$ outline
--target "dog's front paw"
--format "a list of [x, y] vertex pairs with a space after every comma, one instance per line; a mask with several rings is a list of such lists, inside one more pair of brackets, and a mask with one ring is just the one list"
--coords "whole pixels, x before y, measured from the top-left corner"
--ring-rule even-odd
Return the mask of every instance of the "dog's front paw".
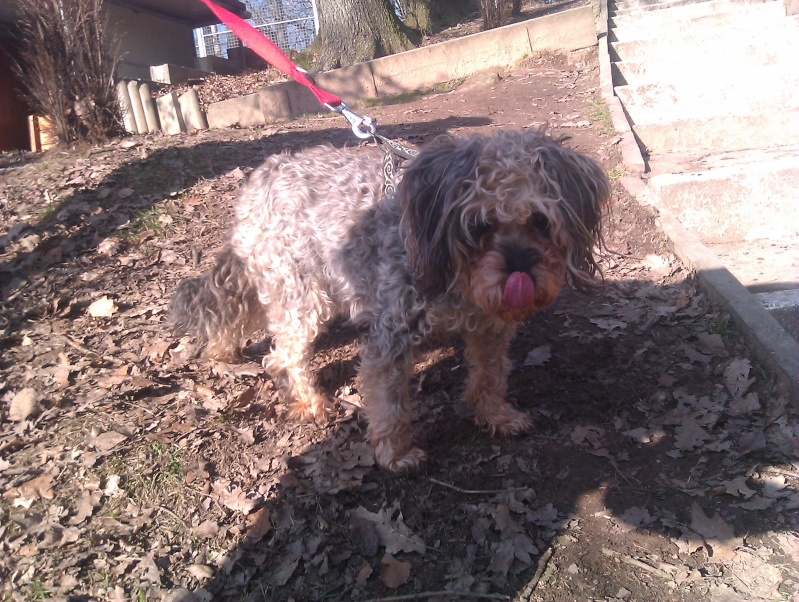
[[375, 457], [379, 466], [388, 472], [394, 474], [417, 472], [428, 457], [425, 451], [417, 447], [411, 446], [406, 446], [398, 450], [390, 441], [382, 440], [375, 445]]
[[301, 421], [312, 421], [318, 424], [328, 424], [336, 412], [332, 403], [323, 396], [319, 395], [314, 395], [310, 399], [296, 402], [289, 408], [289, 418]]
[[534, 422], [530, 415], [517, 410], [504, 401], [501, 405], [497, 404], [491, 406], [491, 412], [478, 413], [475, 418], [476, 423], [490, 432], [492, 436], [496, 434], [504, 436], [517, 436], [528, 432], [533, 429]]

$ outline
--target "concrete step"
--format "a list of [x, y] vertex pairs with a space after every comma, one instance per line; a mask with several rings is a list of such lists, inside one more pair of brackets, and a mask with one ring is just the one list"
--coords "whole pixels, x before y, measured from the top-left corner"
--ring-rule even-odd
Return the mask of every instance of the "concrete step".
[[[794, 248], [799, 237], [799, 180], [799, 154], [790, 154], [785, 150], [780, 152], [772, 151], [772, 161], [743, 161], [690, 173], [664, 173], [650, 178], [649, 186], [684, 225], [706, 244], [713, 245], [759, 241], [767, 241]], [[795, 280], [799, 273], [793, 273], [790, 280]]]
[[714, 60], [721, 65], [735, 65], [740, 62], [745, 65], [765, 65], [779, 63], [784, 56], [797, 56], [796, 52], [799, 47], [799, 21], [793, 21], [782, 27], [775, 27], [769, 32], [767, 41], [756, 35], [741, 35], [734, 32], [722, 32], [711, 40], [693, 36], [682, 39], [678, 36], [670, 37], [666, 40], [658, 39], [612, 42], [609, 46], [610, 59], [614, 62], [624, 61], [645, 62], [649, 65], [671, 64], [689, 65], [693, 60], [700, 61], [704, 64]]
[[[741, 241], [722, 243], [712, 243], [706, 244], [722, 262], [726, 266], [734, 266], [733, 273], [742, 284], [753, 293], [772, 293], [771, 297], [763, 300], [771, 302], [772, 306], [766, 309], [781, 309], [773, 293], [777, 291], [798, 291], [799, 263], [799, 248], [793, 241], [783, 240], [762, 239], [754, 241]], [[793, 300], [792, 295], [789, 300]]]
[[[609, 20], [609, 28], [619, 27], [633, 23], [660, 21], [664, 23], [677, 23], [683, 21], [725, 13], [734, 12], [740, 8], [763, 3], [763, 0], [710, 0], [687, 4], [671, 8], [664, 11], [642, 11], [637, 13], [629, 12], [611, 16]], [[782, 5], [779, 0], [765, 0], [766, 3], [776, 3]]]
[[[609, 10], [629, 9], [638, 8], [646, 8], [650, 6], [660, 4], [666, 0], [612, 0], [608, 2]], [[697, 0], [697, 2], [704, 1], [711, 1], [709, 0]]]
[[[758, 72], [765, 69], [770, 70], [772, 75], [778, 81], [784, 77], [792, 77], [799, 72], [799, 64], [788, 64], [776, 61], [781, 51], [764, 48], [760, 51], [750, 51], [746, 48], [736, 47], [727, 52], [707, 50], [694, 56], [674, 56], [672, 61], [652, 61], [630, 60], [610, 63], [614, 86], [631, 85], [642, 85], [650, 83], [667, 82], [675, 84], [682, 83], [693, 86], [701, 79], [716, 74], [723, 76], [728, 81], [739, 81], [743, 83], [752, 80], [758, 79]], [[723, 55], [726, 60], [720, 64], [718, 59]]]
[[635, 125], [663, 123], [687, 119], [706, 119], [727, 114], [767, 113], [788, 107], [799, 107], [799, 67], [787, 72], [782, 65], [749, 70], [736, 79], [734, 73], [710, 72], [703, 78], [701, 74], [693, 77], [683, 75], [682, 80], [676, 83], [668, 82], [668, 78], [662, 78], [663, 83], [651, 83], [633, 86], [616, 86], [614, 90], [632, 121]]
[[[670, 22], [669, 36], [683, 36], [688, 33], [697, 32], [705, 33], [706, 38], [711, 39], [725, 30], [732, 30], [741, 34], [760, 35], [762, 31], [770, 31], [783, 20], [790, 21], [785, 15], [785, 9], [781, 2], [765, 2], [757, 5], [736, 5], [736, 9], [705, 16]], [[651, 19], [638, 18], [629, 20], [625, 25], [615, 26], [609, 33], [609, 42], [659, 39], [663, 26], [662, 19]]]
[[706, 2], [710, 0], [661, 0], [663, 1], [650, 3], [642, 3], [635, 6], [623, 7], [618, 7], [618, 5], [609, 5], [608, 10], [610, 16], [617, 16], [634, 15], [646, 12], [659, 11], [683, 6], [696, 4], [699, 2]]
[[764, 148], [777, 143], [784, 145], [799, 145], [799, 108], [790, 108], [780, 112], [751, 115], [727, 115], [704, 119], [685, 119], [670, 123], [634, 125], [632, 130], [649, 155], [674, 152], [714, 152]]

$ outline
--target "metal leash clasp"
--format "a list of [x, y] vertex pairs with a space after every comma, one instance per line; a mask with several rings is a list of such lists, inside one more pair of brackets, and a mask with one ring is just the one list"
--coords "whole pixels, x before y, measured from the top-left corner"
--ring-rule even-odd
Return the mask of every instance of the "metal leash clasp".
[[351, 125], [353, 134], [360, 139], [367, 139], [376, 135], [376, 124], [369, 116], [361, 116], [349, 109], [350, 108], [343, 102], [336, 107], [326, 103], [327, 108], [332, 111], [340, 114], [346, 118]]

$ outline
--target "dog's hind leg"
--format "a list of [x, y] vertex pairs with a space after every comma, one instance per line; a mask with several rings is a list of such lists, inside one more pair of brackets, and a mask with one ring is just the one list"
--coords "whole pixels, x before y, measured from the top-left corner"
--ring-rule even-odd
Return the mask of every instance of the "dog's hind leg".
[[314, 319], [315, 311], [302, 311], [299, 299], [296, 303], [276, 304], [270, 307], [269, 318], [273, 347], [271, 353], [264, 359], [264, 365], [272, 377], [285, 389], [293, 403], [290, 412], [291, 417], [303, 420], [327, 421], [333, 409], [326, 396], [317, 390], [310, 369], [310, 365], [314, 352], [314, 342], [320, 331], [321, 323]]

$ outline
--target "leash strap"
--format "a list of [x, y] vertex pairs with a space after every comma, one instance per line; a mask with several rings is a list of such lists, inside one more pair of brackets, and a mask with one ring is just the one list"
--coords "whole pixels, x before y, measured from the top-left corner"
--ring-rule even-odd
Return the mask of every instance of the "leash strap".
[[384, 189], [386, 194], [393, 194], [396, 190], [397, 171], [404, 160], [412, 159], [418, 155], [418, 151], [403, 145], [400, 143], [375, 133], [374, 132], [373, 137], [377, 143], [384, 151], [384, 155], [382, 165], [382, 171], [384, 178]]
[[369, 117], [359, 115], [353, 111], [337, 96], [318, 87], [311, 76], [301, 70], [273, 43], [253, 26], [231, 12], [209, 0], [199, 0], [236, 36], [268, 63], [286, 75], [310, 90], [321, 104], [330, 110], [339, 113], [347, 119], [355, 136], [361, 139], [373, 138], [384, 151], [383, 168], [386, 194], [395, 192], [397, 171], [402, 161], [414, 158], [419, 152], [376, 133], [376, 122]]
[[259, 31], [247, 22], [226, 9], [219, 6], [210, 0], [199, 0], [211, 10], [228, 28], [235, 35], [244, 43], [271, 65], [287, 76], [309, 89], [323, 106], [330, 108], [337, 107], [342, 104], [341, 99], [337, 96], [319, 88], [306, 74], [302, 73], [282, 51]]

